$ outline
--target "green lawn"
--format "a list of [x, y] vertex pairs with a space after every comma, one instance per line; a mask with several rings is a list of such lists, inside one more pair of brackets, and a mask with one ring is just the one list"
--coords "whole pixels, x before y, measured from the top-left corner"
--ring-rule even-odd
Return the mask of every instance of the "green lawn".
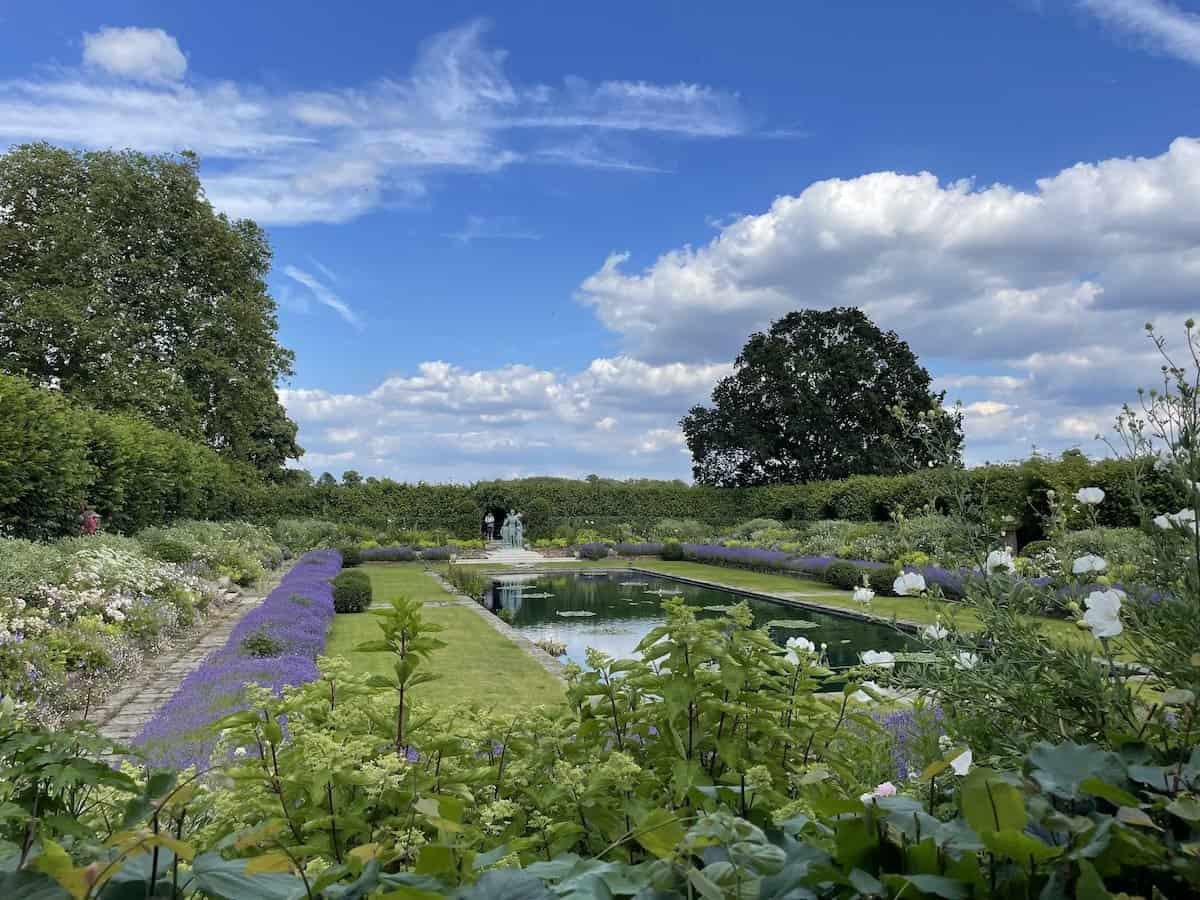
[[[423, 618], [445, 628], [438, 636], [448, 644], [431, 655], [428, 669], [440, 677], [416, 689], [416, 697], [435, 704], [477, 703], [485, 707], [506, 710], [563, 702], [562, 685], [525, 653], [471, 609], [455, 606], [426, 606]], [[368, 563], [361, 567], [371, 578], [375, 603], [384, 602], [399, 593], [426, 602], [451, 599], [418, 563]], [[379, 637], [375, 616], [370, 613], [336, 615], [327, 643], [326, 654], [348, 657], [359, 671], [390, 673], [389, 655], [382, 653], [355, 653], [354, 646]]]

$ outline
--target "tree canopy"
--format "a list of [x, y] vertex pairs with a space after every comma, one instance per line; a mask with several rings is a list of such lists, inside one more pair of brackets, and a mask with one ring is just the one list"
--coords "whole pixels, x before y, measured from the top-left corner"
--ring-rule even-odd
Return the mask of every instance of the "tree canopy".
[[[932, 392], [930, 376], [907, 345], [893, 331], [883, 332], [857, 308], [796, 311], [773, 323], [768, 331], [752, 334], [735, 363], [735, 371], [715, 386], [710, 407], [696, 405], [680, 423], [693, 459], [693, 474], [698, 483], [722, 486], [750, 486], [842, 478], [858, 474], [892, 474], [945, 461], [937, 450], [949, 444], [956, 455], [962, 441], [960, 416], [941, 413], [944, 394]], [[892, 411], [900, 406], [917, 425], [904, 424]]]
[[52, 386], [98, 409], [133, 413], [268, 472], [302, 452], [296, 443], [296, 427], [277, 400], [276, 382], [292, 373], [293, 355], [277, 342], [276, 306], [265, 285], [272, 255], [264, 232], [250, 220], [233, 221], [215, 212], [204, 197], [194, 154], [152, 156], [134, 152], [78, 152], [32, 143], [0, 155], [0, 370]]

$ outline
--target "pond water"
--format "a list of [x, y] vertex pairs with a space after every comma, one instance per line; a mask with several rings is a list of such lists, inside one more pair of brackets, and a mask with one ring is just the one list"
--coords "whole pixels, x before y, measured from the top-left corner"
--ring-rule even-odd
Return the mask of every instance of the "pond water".
[[[566, 644], [566, 659], [584, 667], [587, 647], [598, 649], [616, 658], [632, 656], [638, 643], [650, 630], [664, 622], [661, 604], [666, 594], [682, 596], [686, 603], [697, 608], [730, 606], [746, 600], [759, 627], [775, 621], [807, 621], [817, 626], [797, 629], [772, 626], [768, 633], [782, 646], [789, 637], [803, 636], [818, 645], [825, 641], [831, 666], [849, 666], [857, 663], [860, 650], [916, 650], [914, 641], [892, 627], [742, 596], [723, 590], [692, 585], [667, 578], [628, 572], [586, 574], [510, 575], [496, 577], [487, 603], [492, 611], [509, 610], [513, 627], [534, 641], [549, 638]], [[722, 616], [721, 609], [707, 609], [700, 615]]]

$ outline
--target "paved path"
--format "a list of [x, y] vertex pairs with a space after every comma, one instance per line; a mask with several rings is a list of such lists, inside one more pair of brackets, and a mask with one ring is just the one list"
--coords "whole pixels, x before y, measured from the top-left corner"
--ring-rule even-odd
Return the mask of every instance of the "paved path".
[[116, 742], [129, 744], [155, 714], [176, 692], [185, 678], [213, 652], [223, 647], [237, 623], [275, 587], [290, 568], [290, 563], [268, 575], [248, 593], [226, 605], [185, 634], [182, 640], [155, 658], [146, 662], [138, 673], [89, 715], [90, 721], [96, 725], [100, 733]]

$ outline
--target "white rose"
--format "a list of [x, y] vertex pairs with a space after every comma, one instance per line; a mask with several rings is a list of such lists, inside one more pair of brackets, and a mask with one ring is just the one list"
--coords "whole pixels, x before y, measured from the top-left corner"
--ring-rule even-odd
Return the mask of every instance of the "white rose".
[[926, 590], [926, 583], [924, 578], [921, 574], [914, 572], [904, 572], [894, 580], [893, 587], [895, 593], [901, 596], [906, 596], [919, 594]]
[[867, 650], [860, 653], [860, 659], [864, 665], [873, 666], [879, 666], [885, 668], [893, 668], [895, 663], [895, 657], [893, 653], [882, 651]]
[[1077, 575], [1093, 574], [1104, 573], [1107, 569], [1107, 562], [1101, 557], [1089, 554], [1075, 559], [1072, 568], [1072, 572]]
[[1115, 588], [1103, 591], [1093, 591], [1084, 600], [1084, 604], [1087, 609], [1082, 620], [1085, 625], [1090, 628], [1097, 638], [1115, 637], [1122, 633], [1123, 627], [1120, 618], [1120, 611], [1124, 594]]
[[1100, 487], [1086, 487], [1080, 489], [1075, 495], [1076, 499], [1081, 503], [1087, 505], [1098, 505], [1105, 499], [1105, 493]]

